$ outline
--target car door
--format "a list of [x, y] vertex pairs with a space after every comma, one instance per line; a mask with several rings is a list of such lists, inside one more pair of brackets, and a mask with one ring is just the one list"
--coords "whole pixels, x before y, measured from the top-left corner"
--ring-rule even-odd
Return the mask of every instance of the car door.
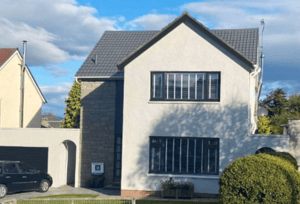
[[19, 170], [22, 176], [22, 180], [24, 187], [25, 190], [29, 190], [38, 189], [39, 181], [39, 175], [35, 169], [34, 168], [27, 165], [23, 163], [18, 163]]
[[22, 180], [22, 175], [20, 174], [19, 173], [16, 163], [3, 163], [2, 168], [3, 166], [2, 172], [3, 170], [3, 184], [4, 182], [7, 186], [9, 192], [23, 191], [24, 187]]

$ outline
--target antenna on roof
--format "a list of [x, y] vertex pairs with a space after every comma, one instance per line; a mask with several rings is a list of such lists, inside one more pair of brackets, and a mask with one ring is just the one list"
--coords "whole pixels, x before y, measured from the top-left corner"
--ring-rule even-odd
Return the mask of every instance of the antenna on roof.
[[265, 23], [263, 18], [260, 22], [263, 27], [262, 28], [262, 35], [261, 33], [262, 38], [261, 49], [260, 62], [260, 66], [262, 70], [261, 69], [260, 78], [260, 83], [262, 83], [263, 76], [263, 72], [264, 60], [265, 57], [263, 53], [263, 34], [265, 26]]
[[260, 22], [263, 27], [262, 30], [262, 39], [261, 50], [262, 48], [261, 53], [263, 53], [263, 34], [265, 26], [265, 23], [263, 18]]

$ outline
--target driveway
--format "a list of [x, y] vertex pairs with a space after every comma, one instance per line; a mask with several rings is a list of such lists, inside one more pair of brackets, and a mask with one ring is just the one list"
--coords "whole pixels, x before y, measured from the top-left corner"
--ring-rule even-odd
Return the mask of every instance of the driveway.
[[120, 195], [120, 190], [106, 190], [98, 188], [92, 188], [94, 189], [88, 188], [76, 188], [68, 186], [64, 186], [62, 187], [52, 187], [47, 191], [49, 192], [41, 193], [36, 191], [30, 192], [23, 192], [11, 194], [6, 195], [3, 199], [0, 199], [0, 202], [13, 199], [30, 199], [34, 197], [51, 195], [66, 194], [88, 194], [99, 195], [99, 197], [103, 197], [114, 196], [119, 197]]

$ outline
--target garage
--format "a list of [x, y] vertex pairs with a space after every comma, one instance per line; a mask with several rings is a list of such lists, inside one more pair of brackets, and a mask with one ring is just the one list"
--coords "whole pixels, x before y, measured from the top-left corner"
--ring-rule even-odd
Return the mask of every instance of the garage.
[[19, 161], [29, 165], [42, 172], [47, 172], [48, 170], [48, 148], [46, 147], [14, 147], [0, 146], [0, 160], [6, 160]]

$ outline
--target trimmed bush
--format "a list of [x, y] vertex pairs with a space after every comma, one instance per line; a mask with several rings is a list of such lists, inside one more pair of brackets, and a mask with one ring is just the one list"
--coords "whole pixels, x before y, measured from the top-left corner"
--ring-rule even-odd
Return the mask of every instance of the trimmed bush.
[[[279, 157], [285, 160], [290, 162], [294, 167], [297, 171], [298, 170], [298, 166], [297, 161], [290, 153], [284, 152], [263, 152], [266, 154], [272, 155], [278, 157]], [[258, 153], [260, 153], [259, 151]]]
[[298, 169], [297, 160], [290, 154], [286, 152], [277, 152], [273, 155], [279, 157], [285, 160], [290, 162], [294, 167], [297, 171]]
[[265, 154], [259, 154], [257, 155], [253, 155], [240, 158], [228, 165], [222, 174], [219, 181], [220, 189], [219, 199], [220, 203], [243, 203], [247, 204], [260, 203], [300, 203], [300, 176], [291, 163], [281, 158]]

